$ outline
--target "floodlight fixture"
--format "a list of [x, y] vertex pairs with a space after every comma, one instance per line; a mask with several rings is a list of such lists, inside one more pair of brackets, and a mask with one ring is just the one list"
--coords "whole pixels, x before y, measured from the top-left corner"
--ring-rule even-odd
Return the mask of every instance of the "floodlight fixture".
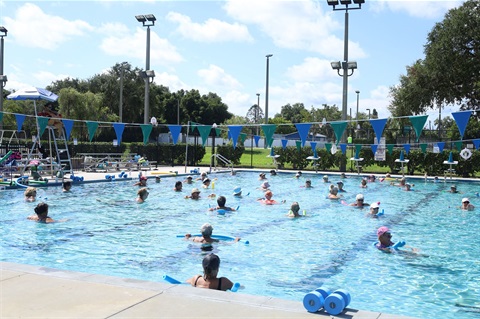
[[143, 16], [147, 19], [145, 20], [147, 20], [151, 22], [152, 22], [156, 21], [156, 17], [152, 14], [148, 14]]
[[347, 69], [348, 69], [352, 70], [357, 69], [357, 62], [355, 61], [351, 61], [347, 62]]
[[348, 5], [352, 4], [352, 1], [350, 0], [340, 0], [340, 4], [344, 5]]
[[8, 81], [7, 76], [8, 75], [0, 75], [0, 82], [3, 83], [7, 82]]
[[145, 70], [146, 76], [147, 77], [151, 78], [155, 77], [155, 73], [154, 70], [147, 70], [146, 72]]
[[146, 18], [144, 15], [136, 15], [135, 18], [136, 18], [138, 22], [141, 22], [143, 23], [148, 20]]
[[331, 62], [331, 65], [332, 69], [336, 70], [340, 70], [341, 68], [341, 62], [339, 61], [333, 61], [335, 62]]
[[339, 1], [337, 0], [327, 0], [327, 4], [331, 6], [335, 6], [339, 4]]

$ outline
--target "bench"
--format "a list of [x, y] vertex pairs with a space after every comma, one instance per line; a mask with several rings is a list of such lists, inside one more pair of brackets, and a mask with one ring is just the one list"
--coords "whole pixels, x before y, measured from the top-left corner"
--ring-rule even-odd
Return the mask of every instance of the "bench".
[[78, 153], [77, 156], [83, 157], [83, 170], [88, 172], [89, 171], [95, 172], [98, 171], [102, 171], [106, 172], [111, 171], [130, 170], [151, 170], [153, 165], [157, 163], [154, 161], [146, 161], [138, 162], [139, 156], [135, 154], [131, 155], [125, 155], [121, 153]]

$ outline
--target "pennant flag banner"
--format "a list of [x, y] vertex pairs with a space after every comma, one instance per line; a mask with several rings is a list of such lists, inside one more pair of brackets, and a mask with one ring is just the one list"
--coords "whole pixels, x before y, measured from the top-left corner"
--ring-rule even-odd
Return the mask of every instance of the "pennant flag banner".
[[37, 122], [39, 129], [39, 136], [42, 136], [48, 124], [48, 122], [50, 118], [46, 117], [37, 117]]
[[458, 151], [460, 152], [462, 150], [463, 142], [461, 141], [455, 141], [455, 145]]
[[314, 158], [318, 158], [317, 151], [316, 152], [316, 147], [317, 143], [315, 142], [310, 142], [310, 146], [311, 146], [313, 152], [313, 156]]
[[0, 122], [2, 122], [3, 118], [3, 112], [0, 112]]
[[123, 123], [113, 123], [113, 125], [116, 135], [118, 143], [117, 145], [120, 145], [121, 143], [123, 133], [125, 126], [125, 124]]
[[98, 127], [98, 122], [87, 121], [86, 123], [89, 135], [89, 141], [91, 142]]
[[387, 122], [387, 119], [371, 119], [370, 122], [372, 126], [374, 131], [377, 138], [377, 142], [379, 145], [381, 137], [383, 134], [384, 129]]
[[17, 132], [20, 132], [23, 125], [24, 121], [26, 117], [25, 115], [21, 114], [15, 114], [15, 116], [17, 124]]
[[245, 133], [240, 133], [240, 139], [242, 143], [244, 143], [247, 137], [247, 134]]
[[258, 147], [258, 144], [261, 137], [257, 135], [254, 135], [255, 146]]
[[372, 144], [371, 146], [373, 154], [375, 155], [378, 147], [378, 144]]
[[437, 145], [439, 149], [440, 153], [443, 152], [445, 146], [445, 142], [438, 142]]
[[325, 143], [325, 147], [328, 153], [329, 152], [330, 154], [331, 151], [332, 143]]
[[217, 128], [215, 128], [215, 136], [219, 137], [220, 135], [221, 137], [221, 131], [222, 133], [221, 129]]
[[347, 122], [346, 121], [344, 122], [333, 122], [329, 124], [333, 127], [336, 138], [336, 145], [338, 145], [343, 134], [347, 126]]
[[394, 144], [387, 144], [386, 146], [388, 151], [390, 155], [392, 155], [394, 147]]
[[[410, 116], [409, 118], [411, 122], [416, 133], [416, 142], [418, 142], [424, 126], [428, 118], [428, 115], [423, 115], [419, 116]], [[407, 154], [408, 156], [408, 152], [407, 150]]]
[[467, 110], [469, 111], [453, 112], [451, 113], [453, 117], [454, 118], [460, 133], [461, 137], [461, 139], [463, 139], [464, 133], [470, 117], [472, 112], [471, 110]]
[[182, 126], [180, 125], [168, 125], [170, 132], [172, 136], [173, 144], [176, 145], [178, 140], [179, 134], [180, 136]]
[[68, 140], [70, 139], [70, 135], [73, 128], [74, 122], [75, 121], [68, 119], [62, 119], [62, 122], [65, 128], [66, 138], [66, 140]]
[[302, 145], [300, 144], [302, 144], [301, 141], [295, 141], [297, 150], [299, 152], [301, 152]]
[[143, 141], [144, 145], [147, 145], [149, 138], [150, 135], [153, 128], [154, 127], [150, 124], [141, 124], [140, 126], [142, 130], [143, 137]]
[[272, 147], [271, 146], [273, 142], [273, 135], [275, 131], [277, 126], [274, 124], [263, 124], [265, 125], [261, 125], [263, 132], [264, 132], [268, 147]]
[[304, 146], [307, 138], [308, 137], [308, 133], [311, 126], [311, 123], [302, 123], [298, 124], [295, 124], [296, 127], [298, 131], [302, 144], [302, 146]]
[[451, 163], [455, 162], [453, 160], [453, 155], [451, 151], [449, 154], [448, 162]]
[[229, 129], [228, 132], [230, 135], [232, 139], [234, 150], [236, 147], [237, 141], [239, 136], [242, 129], [242, 126], [238, 125], [229, 125], [228, 128]]
[[362, 145], [360, 144], [355, 144], [355, 159], [359, 159], [359, 155], [361, 148], [362, 150]]
[[409, 154], [410, 149], [411, 145], [409, 144], [404, 144], [403, 146], [407, 155]]
[[474, 143], [475, 147], [477, 150], [480, 149], [480, 139], [474, 139], [472, 142]]
[[284, 139], [281, 140], [282, 145], [282, 149], [285, 150], [287, 146], [288, 140]]
[[340, 143], [340, 147], [343, 154], [345, 155], [347, 150], [347, 145], [346, 143], [342, 143], [341, 145]]
[[198, 125], [197, 128], [199, 132], [202, 139], [202, 146], [205, 146], [205, 144], [207, 140], [211, 130], [212, 126], [210, 125]]
[[427, 145], [426, 143], [422, 143], [421, 142], [420, 147], [422, 151], [422, 153], [426, 153]]
[[404, 156], [404, 152], [403, 149], [400, 153], [400, 161], [404, 161], [405, 160]]

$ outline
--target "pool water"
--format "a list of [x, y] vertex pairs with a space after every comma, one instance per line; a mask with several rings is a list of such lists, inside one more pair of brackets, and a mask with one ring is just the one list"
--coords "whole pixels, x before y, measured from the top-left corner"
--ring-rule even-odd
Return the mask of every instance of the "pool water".
[[[306, 293], [323, 285], [335, 289], [346, 289], [352, 295], [351, 308], [426, 318], [477, 318], [480, 314], [480, 239], [478, 235], [480, 224], [480, 183], [455, 182], [460, 194], [447, 193], [452, 181], [436, 183], [412, 180], [414, 192], [407, 192], [386, 182], [369, 183], [366, 189], [360, 188], [360, 177], [343, 178], [346, 193], [342, 193], [347, 204], [354, 202], [357, 193], [364, 194], [366, 203], [379, 202], [385, 213], [380, 219], [366, 218], [367, 209], [357, 209], [326, 198], [330, 183], [323, 183], [321, 174], [305, 174], [297, 180], [292, 173], [267, 176], [275, 199], [286, 204], [264, 205], [255, 200], [263, 195], [257, 173], [241, 171], [235, 176], [216, 174], [214, 189], [202, 189], [201, 200], [184, 199], [193, 187], [202, 188], [198, 180], [192, 185], [185, 184], [182, 193], [173, 192], [174, 182], [185, 177], [166, 177], [159, 183], [149, 180], [150, 194], [145, 204], [135, 204], [136, 188], [133, 181], [120, 181], [74, 186], [71, 193], [62, 193], [60, 188], [39, 189], [37, 203], [44, 200], [50, 205], [49, 214], [53, 219], [68, 221], [54, 224], [40, 224], [27, 220], [36, 204], [23, 201], [23, 190], [0, 191], [1, 261], [12, 262], [160, 282], [165, 274], [182, 281], [202, 271], [201, 262], [205, 254], [200, 245], [176, 237], [180, 234], [198, 233], [202, 224], [207, 222], [213, 225], [215, 234], [243, 238], [239, 243], [225, 242], [214, 245], [213, 252], [221, 257], [220, 274], [243, 286], [239, 293], [268, 296], [301, 301]], [[392, 229], [393, 241], [405, 240], [408, 245], [420, 249], [419, 253], [386, 254], [375, 249], [376, 229], [384, 224]], [[227, 206], [240, 207], [239, 211], [220, 215], [208, 211], [208, 206], [216, 206], [216, 200], [207, 198], [210, 193], [227, 196]], [[307, 216], [295, 219], [286, 217], [292, 201], [298, 201]], [[474, 211], [459, 210], [462, 197], [468, 197], [476, 207]], [[243, 188], [243, 198], [231, 196], [237, 185]], [[311, 178], [313, 189], [303, 188], [306, 178]], [[329, 175], [331, 182], [340, 181], [339, 177]]]

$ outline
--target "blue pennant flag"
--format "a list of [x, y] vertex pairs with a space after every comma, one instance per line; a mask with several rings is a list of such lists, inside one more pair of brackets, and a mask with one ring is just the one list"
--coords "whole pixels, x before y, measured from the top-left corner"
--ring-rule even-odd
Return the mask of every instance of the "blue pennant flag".
[[176, 145], [179, 136], [181, 131], [182, 126], [180, 125], [168, 125], [170, 131], [172, 136], [173, 144]]
[[472, 112], [471, 110], [467, 110], [469, 111], [453, 112], [451, 113], [453, 117], [454, 118], [460, 133], [461, 137], [462, 140], [465, 132], [465, 130]]
[[375, 155], [378, 147], [378, 144], [372, 144], [371, 146], [373, 154]]
[[298, 123], [300, 124], [295, 124], [295, 125], [297, 129], [302, 143], [302, 148], [305, 144], [306, 140], [307, 139], [309, 130], [311, 126], [311, 123]]
[[73, 128], [74, 122], [73, 120], [67, 119], [62, 119], [62, 122], [65, 128], [66, 136], [66, 140], [68, 140], [70, 139], [70, 135]]
[[118, 145], [120, 145], [124, 129], [125, 125], [124, 123], [113, 123], [113, 126], [117, 137]]
[[261, 137], [257, 135], [254, 135], [255, 146], [258, 147], [258, 144]]
[[229, 133], [232, 139], [234, 150], [236, 147], [237, 141], [243, 126], [237, 125], [230, 125], [228, 126], [229, 130]]
[[286, 139], [282, 139], [281, 141], [283, 150], [285, 150], [287, 146], [288, 140]]
[[25, 115], [21, 114], [15, 114], [15, 116], [17, 124], [17, 132], [20, 132], [22, 128], [24, 121], [26, 117]]
[[411, 145], [409, 144], [404, 144], [403, 146], [405, 150], [407, 156], [409, 153]]
[[347, 144], [345, 143], [341, 143], [340, 146], [341, 150], [344, 155], [346, 154], [347, 146]]
[[442, 152], [443, 152], [445, 146], [445, 142], [437, 142], [437, 146], [438, 146], [440, 154]]

